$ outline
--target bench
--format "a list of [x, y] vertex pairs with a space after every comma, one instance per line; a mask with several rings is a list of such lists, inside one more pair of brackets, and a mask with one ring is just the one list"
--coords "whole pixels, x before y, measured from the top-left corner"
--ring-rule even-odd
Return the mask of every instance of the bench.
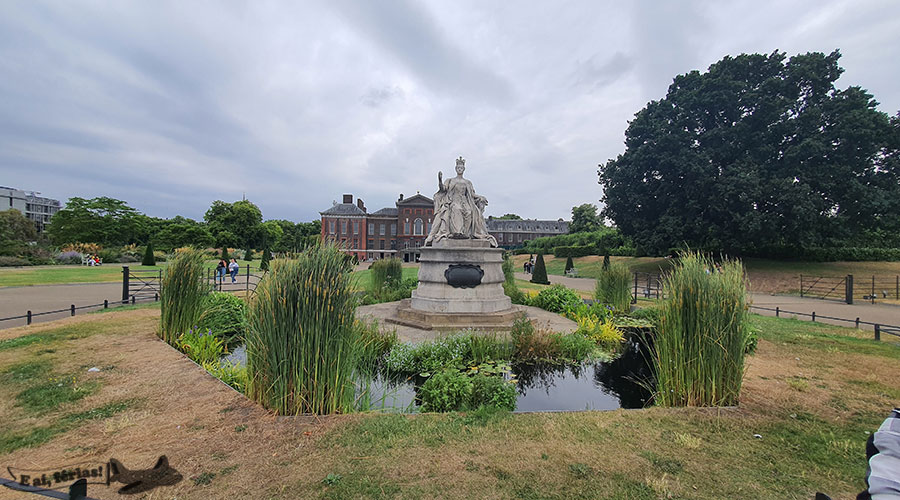
[[578, 273], [576, 269], [574, 268], [564, 272], [567, 277], [571, 277], [576, 278], [578, 277]]
[[98, 265], [102, 265], [102, 258], [99, 258], [99, 262], [94, 262], [94, 259], [93, 259], [89, 257], [82, 257], [81, 262], [81, 264], [87, 266]]

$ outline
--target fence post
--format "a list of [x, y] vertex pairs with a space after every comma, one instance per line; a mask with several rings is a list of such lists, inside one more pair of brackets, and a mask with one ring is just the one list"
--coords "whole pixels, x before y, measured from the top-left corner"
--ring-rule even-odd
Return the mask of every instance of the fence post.
[[75, 316], [75, 305], [73, 304], [71, 304], [70, 307], [71, 316]]
[[811, 321], [814, 322], [815, 322], [816, 318], [816, 314], [815, 311], [812, 311], [811, 318], [812, 318]]
[[104, 309], [108, 309], [108, 301], [106, 298], [104, 301], [103, 307], [104, 305]]
[[131, 303], [133, 306], [136, 302], [136, 300], [135, 295], [131, 295]]
[[845, 303], [853, 305], [853, 276], [854, 275], [850, 274], [846, 276], [845, 283]]
[[875, 324], [874, 327], [875, 339], [876, 341], [880, 341], [880, 326], [879, 324]]
[[250, 264], [246, 264], [246, 280], [245, 297], [249, 297], [249, 291], [250, 271]]
[[801, 299], [804, 295], [803, 296], [804, 291], [803, 284], [803, 277], [801, 273], [800, 276], [800, 295]]
[[154, 301], [157, 302], [159, 301], [159, 294], [158, 292], [154, 294]]
[[860, 318], [858, 317], [856, 317], [855, 322], [855, 328], [858, 329], [859, 329], [860, 322]]
[[631, 304], [636, 304], [637, 302], [638, 286], [638, 277], [637, 273], [634, 273], [634, 289], [632, 301]]
[[122, 272], [123, 276], [122, 283], [122, 303], [127, 304], [129, 292], [129, 281], [130, 277], [129, 266], [122, 266]]
[[895, 300], [900, 300], [900, 275], [897, 275], [896, 278]]
[[775, 316], [778, 317], [780, 317], [780, 307], [776, 306], [775, 312]]
[[872, 278], [871, 293], [870, 299], [871, 297], [871, 303], [874, 304], [875, 302], [875, 277], [873, 274]]
[[31, 325], [32, 323], [32, 311], [30, 310], [28, 310], [26, 314], [26, 325]]

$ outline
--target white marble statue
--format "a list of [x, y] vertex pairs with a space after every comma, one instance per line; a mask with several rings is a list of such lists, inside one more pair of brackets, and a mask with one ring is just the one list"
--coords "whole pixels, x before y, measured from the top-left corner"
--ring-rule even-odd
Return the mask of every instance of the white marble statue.
[[442, 172], [438, 172], [438, 192], [434, 195], [435, 211], [431, 230], [425, 241], [426, 247], [444, 239], [472, 239], [488, 241], [493, 248], [498, 246], [496, 239], [489, 234], [484, 219], [483, 212], [488, 203], [486, 198], [475, 193], [472, 183], [462, 176], [465, 169], [465, 160], [461, 157], [456, 160], [456, 177], [443, 181]]

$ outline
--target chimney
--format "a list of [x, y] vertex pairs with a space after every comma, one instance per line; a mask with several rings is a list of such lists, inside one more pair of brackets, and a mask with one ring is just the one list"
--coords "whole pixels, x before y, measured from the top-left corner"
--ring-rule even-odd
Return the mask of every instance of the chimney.
[[358, 198], [357, 201], [357, 205], [364, 213], [366, 210], [363, 200]]
[[399, 201], [403, 201], [404, 197], [404, 196], [401, 192], [399, 196]]
[[343, 197], [343, 203], [346, 204], [352, 204], [353, 202], [353, 195], [351, 194], [344, 194]]

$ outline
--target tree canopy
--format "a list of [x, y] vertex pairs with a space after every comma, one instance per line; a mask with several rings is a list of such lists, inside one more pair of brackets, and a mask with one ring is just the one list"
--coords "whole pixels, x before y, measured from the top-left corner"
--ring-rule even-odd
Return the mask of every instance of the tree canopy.
[[760, 252], [767, 248], [799, 248], [831, 245], [900, 229], [900, 115], [893, 118], [876, 110], [876, 101], [864, 90], [853, 85], [842, 91], [833, 85], [843, 71], [838, 64], [840, 53], [808, 53], [789, 58], [778, 50], [768, 55], [754, 54], [723, 58], [704, 73], [697, 71], [675, 77], [664, 99], [652, 101], [634, 116], [626, 132], [625, 152], [599, 168], [599, 182], [604, 188], [605, 215], [647, 252], [659, 253], [685, 244], [702, 249], [742, 253]]
[[10, 210], [0, 211], [0, 255], [16, 250], [28, 242], [35, 241], [38, 237], [34, 222], [30, 220], [15, 208]]
[[508, 213], [494, 219], [503, 220], [522, 220], [522, 217], [516, 214], [510, 213]]
[[100, 197], [88, 199], [73, 197], [68, 200], [65, 207], [52, 216], [47, 231], [53, 243], [58, 244], [81, 242], [92, 242], [107, 246], [139, 243], [146, 231], [145, 227], [146, 217], [123, 201], [107, 197]]
[[259, 208], [250, 201], [243, 200], [232, 203], [215, 200], [204, 216], [205, 221], [217, 247], [238, 247], [257, 246], [261, 243], [263, 236], [261, 225], [262, 221], [262, 214]]
[[591, 232], [598, 230], [603, 226], [600, 218], [597, 213], [597, 208], [595, 205], [586, 203], [572, 208], [572, 222], [569, 227], [569, 233]]

